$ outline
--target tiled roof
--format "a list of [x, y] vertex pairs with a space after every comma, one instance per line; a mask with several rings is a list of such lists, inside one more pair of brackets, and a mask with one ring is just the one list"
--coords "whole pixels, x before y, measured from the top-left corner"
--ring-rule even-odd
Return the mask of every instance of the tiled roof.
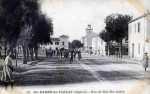
[[69, 38], [67, 35], [63, 35], [59, 36], [62, 37]]
[[150, 12], [146, 13], [143, 14], [143, 15], [136, 18], [130, 21], [129, 23], [131, 23], [142, 18], [150, 15]]

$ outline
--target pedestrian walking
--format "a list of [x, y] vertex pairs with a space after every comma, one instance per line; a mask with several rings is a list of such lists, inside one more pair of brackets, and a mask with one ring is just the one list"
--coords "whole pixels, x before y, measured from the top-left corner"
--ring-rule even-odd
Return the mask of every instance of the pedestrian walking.
[[66, 48], [64, 51], [64, 58], [67, 59], [68, 57], [68, 50]]
[[78, 60], [81, 60], [82, 56], [81, 57], [81, 52], [82, 51], [78, 50]]
[[2, 73], [1, 78], [2, 83], [3, 82], [6, 87], [7, 87], [10, 83], [12, 87], [13, 84], [13, 80], [12, 73], [14, 68], [13, 67], [13, 63], [12, 65], [13, 61], [11, 55], [12, 57], [12, 54], [9, 50], [8, 54], [5, 59], [3, 65]]
[[57, 57], [60, 57], [60, 51], [57, 47], [56, 49], [56, 53]]
[[73, 50], [74, 54], [73, 52], [73, 58], [76, 59], [77, 50], [75, 49]]
[[61, 48], [60, 51], [60, 57], [62, 60], [64, 53], [64, 48]]
[[74, 58], [74, 50], [71, 50], [70, 53], [70, 63], [72, 63]]
[[46, 51], [46, 56], [48, 59], [48, 50], [46, 48], [45, 53]]
[[145, 53], [143, 59], [143, 66], [145, 71], [146, 71], [148, 67], [149, 57], [148, 59], [148, 55], [149, 54]]

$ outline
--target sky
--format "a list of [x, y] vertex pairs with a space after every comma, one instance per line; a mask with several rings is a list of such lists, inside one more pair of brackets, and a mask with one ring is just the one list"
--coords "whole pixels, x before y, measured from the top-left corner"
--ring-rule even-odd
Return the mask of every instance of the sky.
[[[94, 32], [98, 33], [102, 31], [103, 28], [104, 30], [105, 25], [104, 20], [106, 17], [107, 16], [113, 13], [129, 14], [130, 15], [134, 17], [138, 16], [136, 15], [141, 15], [140, 13], [144, 11], [145, 6], [148, 7], [148, 2], [150, 1], [146, 0], [138, 0], [140, 2], [137, 2], [137, 0], [42, 0], [41, 0], [40, 5], [41, 3], [41, 10], [47, 17], [52, 19], [54, 28], [54, 37], [58, 37], [63, 34], [68, 35], [70, 40], [79, 39], [84, 36], [86, 32], [85, 30], [88, 24], [91, 24]], [[144, 3], [141, 6], [141, 1]]]

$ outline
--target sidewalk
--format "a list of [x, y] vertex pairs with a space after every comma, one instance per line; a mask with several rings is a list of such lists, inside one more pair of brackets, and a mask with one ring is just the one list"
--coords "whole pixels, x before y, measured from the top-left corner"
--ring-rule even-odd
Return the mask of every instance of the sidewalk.
[[96, 55], [92, 55], [84, 53], [83, 54], [83, 58], [86, 59], [104, 59], [109, 60], [115, 62], [129, 63], [142, 64], [142, 60], [138, 60], [131, 58], [127, 56], [123, 56], [122, 58], [119, 58], [115, 56], [106, 56]]
[[119, 62], [130, 63], [141, 64], [142, 62], [142, 60], [138, 60], [131, 58], [127, 56], [123, 56], [122, 58], [119, 58], [115, 56], [104, 56], [107, 58], [111, 58], [109, 59], [116, 61], [117, 62], [121, 61]]

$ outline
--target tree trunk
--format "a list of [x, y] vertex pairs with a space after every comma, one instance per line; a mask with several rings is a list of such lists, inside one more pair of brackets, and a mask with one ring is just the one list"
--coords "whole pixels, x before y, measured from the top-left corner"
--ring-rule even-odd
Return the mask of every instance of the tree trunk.
[[106, 45], [106, 49], [105, 47], [106, 51], [106, 55], [108, 56], [108, 42]]
[[27, 60], [26, 53], [27, 55], [26, 51], [26, 47], [24, 46], [22, 46], [23, 50], [23, 64], [27, 64]]
[[35, 47], [34, 49], [35, 55], [35, 59], [38, 59], [38, 47]]
[[18, 64], [17, 63], [18, 55], [17, 48], [15, 48], [15, 52], [16, 64], [16, 68]]
[[108, 43], [108, 56], [110, 56], [110, 43]]
[[122, 40], [120, 43], [120, 58], [122, 58]]
[[34, 60], [33, 56], [34, 58], [33, 49], [33, 48], [28, 49], [30, 50], [31, 61], [32, 60], [33, 61]]
[[29, 48], [26, 48], [26, 49], [27, 61], [29, 61], [30, 60], [29, 55]]
[[111, 43], [107, 42], [107, 56], [110, 56], [110, 44]]
[[4, 47], [4, 57], [6, 57], [7, 53], [7, 42], [5, 40]]

